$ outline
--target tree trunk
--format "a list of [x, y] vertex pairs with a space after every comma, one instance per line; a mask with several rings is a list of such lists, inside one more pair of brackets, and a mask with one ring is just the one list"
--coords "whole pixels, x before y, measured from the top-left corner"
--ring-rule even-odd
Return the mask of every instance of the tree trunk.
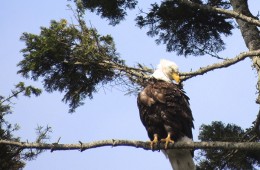
[[[236, 19], [236, 20], [238, 24], [244, 40], [246, 45], [247, 46], [249, 50], [256, 50], [260, 49], [260, 38], [259, 31], [256, 25], [249, 24], [248, 22], [243, 21], [239, 19]], [[232, 6], [234, 11], [245, 15], [250, 17], [255, 18], [251, 13], [248, 7], [248, 5], [247, 0], [230, 0]], [[259, 56], [256, 56], [252, 57], [253, 66], [256, 70], [258, 75], [257, 86], [258, 96], [256, 100], [256, 103], [260, 104], [260, 58]], [[260, 111], [255, 122], [255, 128], [260, 138]]]

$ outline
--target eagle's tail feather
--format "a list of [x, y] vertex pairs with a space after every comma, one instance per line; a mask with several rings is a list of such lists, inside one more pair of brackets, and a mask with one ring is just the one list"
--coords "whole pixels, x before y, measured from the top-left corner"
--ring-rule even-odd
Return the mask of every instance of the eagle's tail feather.
[[[173, 170], [195, 170], [196, 168], [196, 167], [193, 160], [192, 155], [190, 151], [191, 150], [183, 149], [171, 149], [163, 151], [168, 158], [172, 166]], [[180, 141], [190, 141], [192, 140], [186, 137], [183, 137]]]

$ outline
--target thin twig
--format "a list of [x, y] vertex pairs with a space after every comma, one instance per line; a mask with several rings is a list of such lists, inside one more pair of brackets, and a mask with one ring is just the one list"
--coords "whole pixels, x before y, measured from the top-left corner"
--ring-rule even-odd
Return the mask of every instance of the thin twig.
[[11, 95], [10, 95], [5, 99], [1, 101], [0, 100], [0, 105], [7, 101], [9, 101], [11, 98], [19, 96], [17, 95], [21, 93], [26, 90], [24, 89], [21, 90], [16, 92], [15, 92]]

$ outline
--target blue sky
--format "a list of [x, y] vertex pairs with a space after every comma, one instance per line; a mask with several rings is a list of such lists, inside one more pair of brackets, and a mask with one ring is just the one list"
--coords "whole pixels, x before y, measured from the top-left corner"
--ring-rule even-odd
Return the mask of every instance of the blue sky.
[[[87, 142], [106, 139], [148, 140], [146, 132], [140, 121], [136, 103], [136, 95], [129, 96], [117, 86], [113, 88], [108, 85], [104, 88], [100, 88], [99, 92], [95, 94], [93, 100], [86, 99], [85, 105], [77, 109], [75, 113], [69, 114], [67, 105], [61, 102], [62, 94], [55, 92], [50, 94], [45, 92], [39, 97], [26, 98], [21, 96], [14, 101], [13, 114], [6, 117], [10, 122], [19, 124], [21, 129], [15, 134], [25, 141], [34, 141], [36, 137], [35, 128], [39, 125], [53, 127], [50, 143], [55, 142], [61, 137], [60, 143], [77, 143], [78, 141]], [[214, 71], [191, 79], [185, 82], [184, 88], [190, 98], [191, 106], [195, 120], [194, 139], [196, 140], [199, 133], [200, 124], [208, 124], [214, 121], [222, 121], [226, 123], [235, 123], [247, 129], [255, 119], [259, 107], [255, 104], [256, 94], [256, 74], [252, 67], [251, 59], [247, 59], [229, 68]], [[16, 65], [22, 58], [20, 51], [25, 45], [19, 39], [22, 33], [26, 32], [38, 34], [42, 25], [48, 27], [51, 19], [58, 20], [66, 18], [69, 22], [73, 20], [73, 16], [66, 6], [69, 2], [65, 0], [50, 0], [42, 1], [28, 0], [26, 1], [3, 1], [0, 13], [2, 25], [0, 33], [0, 77], [2, 81], [0, 85], [0, 94], [7, 96], [16, 84], [20, 81], [25, 81], [27, 85], [31, 84], [38, 87], [42, 87], [41, 81], [35, 82], [27, 80], [16, 74], [18, 70]], [[51, 153], [47, 151], [42, 154], [35, 160], [27, 163], [25, 170], [62, 170], [68, 170], [72, 169], [81, 170], [98, 170], [109, 169], [117, 170], [148, 169], [152, 170], [159, 169], [170, 169], [170, 165], [164, 155], [160, 152], [147, 151], [130, 147], [103, 147], [82, 152], [76, 151], [59, 151]], [[141, 63], [155, 68], [161, 58], [173, 60], [179, 65], [181, 71], [195, 70], [199, 68], [219, 61], [208, 56], [196, 57], [189, 57], [177, 56], [173, 53], [167, 53], [164, 45], [156, 45], [154, 39], [146, 36], [146, 30], [141, 30], [135, 26], [134, 19], [138, 10], [130, 12], [126, 20], [116, 27], [109, 26], [107, 21], [93, 14], [86, 14], [86, 24], [90, 23], [102, 34], [111, 34], [114, 38], [118, 52], [128, 65], [132, 66]], [[239, 53], [247, 50], [245, 46], [239, 30], [235, 30], [232, 37], [225, 38], [227, 45], [227, 49], [219, 55], [223, 57], [233, 57]], [[250, 8], [255, 16], [259, 9], [260, 1], [249, 0]], [[139, 3], [145, 11], [149, 3]]]

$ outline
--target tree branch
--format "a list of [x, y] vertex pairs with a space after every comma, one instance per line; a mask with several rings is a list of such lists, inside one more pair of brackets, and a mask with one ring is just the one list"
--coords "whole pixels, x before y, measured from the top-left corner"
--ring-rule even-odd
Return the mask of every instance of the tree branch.
[[[143, 85], [146, 79], [148, 79], [150, 74], [152, 74], [153, 70], [153, 69], [143, 66], [139, 64], [138, 67], [131, 67], [121, 64], [116, 63], [109, 61], [102, 61], [104, 62], [98, 64], [105, 66], [109, 66], [113, 69], [117, 70], [120, 74], [124, 73], [131, 81], [138, 84], [139, 85]], [[248, 57], [256, 56], [260, 56], [260, 50], [252, 50], [254, 51], [243, 52], [233, 58], [224, 60], [224, 61], [203, 67], [202, 67], [196, 71], [192, 72], [182, 72], [180, 73], [182, 82], [183, 81], [185, 81], [193, 77], [200, 75], [202, 75], [210, 71], [217, 69], [225, 68], [235, 64], [243, 60]], [[76, 62], [73, 64], [78, 65], [84, 65], [84, 63], [82, 62]], [[65, 61], [63, 62], [67, 63], [69, 62]]]
[[200, 75], [202, 75], [208, 72], [216, 69], [225, 68], [234, 64], [238, 63], [238, 62], [243, 60], [248, 57], [253, 56], [259, 56], [260, 54], [260, 50], [255, 50], [253, 51], [243, 52], [238, 55], [235, 57], [234, 58], [225, 60], [225, 61], [204, 67], [202, 67], [196, 71], [192, 72], [185, 72], [180, 74], [182, 77], [182, 81], [184, 81], [190, 78]]
[[201, 5], [188, 0], [179, 0], [179, 2], [184, 4], [188, 5], [193, 8], [198, 8], [200, 9], [209, 11], [218, 13], [227, 15], [228, 16], [233, 17], [237, 19], [240, 19], [247, 22], [255, 25], [260, 26], [260, 21], [251, 17], [244, 15], [240, 13], [236, 12], [232, 10], [227, 10], [220, 8], [213, 7], [208, 5]]
[[[86, 143], [82, 143], [80, 140], [78, 144], [64, 144], [54, 143], [50, 144], [46, 143], [32, 143], [20, 142], [4, 140], [0, 140], [0, 145], [6, 145], [15, 146], [21, 149], [28, 149], [49, 150], [53, 153], [53, 151], [76, 150], [82, 151], [99, 147], [111, 146], [113, 147], [122, 146], [126, 146], [138, 148], [141, 148], [145, 150], [151, 150], [150, 146], [150, 142], [137, 141], [129, 140], [118, 140], [112, 139], [110, 140], [103, 140]], [[213, 149], [211, 148], [218, 149], [228, 149], [251, 150], [260, 150], [260, 143], [256, 142], [177, 142], [173, 144], [169, 144], [168, 148], [171, 149]], [[165, 147], [164, 143], [161, 143], [158, 147], [154, 146], [154, 150], [164, 149]]]
[[[151, 69], [140, 64], [138, 64], [138, 67], [134, 67], [126, 66], [126, 65], [113, 62], [111, 61], [105, 60], [101, 62], [100, 61], [99, 65], [104, 66], [108, 66], [117, 71], [121, 74], [123, 73], [133, 82], [138, 84], [139, 85], [143, 85], [145, 80], [149, 78], [149, 75], [153, 73], [153, 69]], [[84, 62], [77, 61], [77, 62], [73, 63], [76, 65], [84, 65]], [[70, 63], [67, 61], [62, 61], [65, 63]]]

